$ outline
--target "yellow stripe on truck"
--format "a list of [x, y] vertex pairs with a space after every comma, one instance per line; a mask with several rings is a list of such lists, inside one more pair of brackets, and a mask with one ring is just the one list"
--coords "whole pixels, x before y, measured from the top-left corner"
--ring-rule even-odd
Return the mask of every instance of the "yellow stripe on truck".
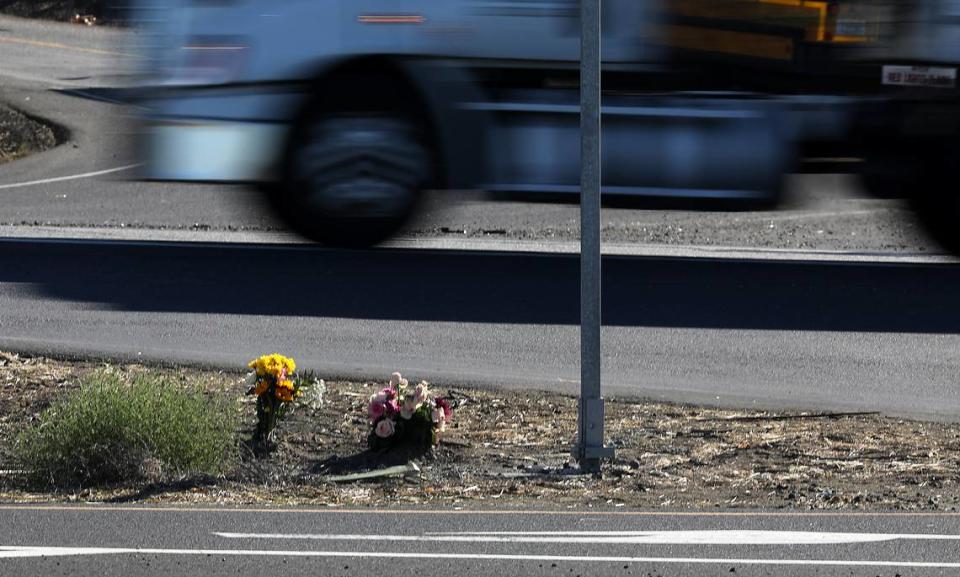
[[664, 35], [669, 46], [688, 50], [712, 52], [767, 59], [788, 61], [793, 59], [795, 48], [793, 40], [779, 36], [678, 25], [669, 25], [664, 27]]
[[668, 0], [665, 6], [668, 13], [690, 17], [748, 22], [763, 25], [780, 26], [802, 30], [807, 41], [825, 41], [828, 22], [828, 2], [815, 0]]

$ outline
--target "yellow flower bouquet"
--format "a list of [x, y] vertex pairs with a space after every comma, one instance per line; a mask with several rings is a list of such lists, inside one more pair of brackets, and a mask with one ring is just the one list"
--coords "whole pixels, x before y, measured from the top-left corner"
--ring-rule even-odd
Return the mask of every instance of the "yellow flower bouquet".
[[324, 383], [311, 375], [306, 376], [296, 373], [296, 365], [293, 359], [277, 354], [263, 355], [249, 362], [248, 366], [252, 371], [248, 377], [250, 387], [246, 394], [257, 396], [257, 425], [253, 439], [254, 446], [261, 451], [272, 448], [274, 432], [278, 422], [286, 415], [288, 408], [308, 390], [312, 393], [312, 404], [316, 403], [317, 396], [322, 394]]

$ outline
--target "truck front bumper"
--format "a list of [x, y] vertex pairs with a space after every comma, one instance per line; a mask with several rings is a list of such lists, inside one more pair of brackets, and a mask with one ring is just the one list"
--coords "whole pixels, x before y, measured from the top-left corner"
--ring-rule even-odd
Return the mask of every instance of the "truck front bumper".
[[143, 165], [140, 176], [154, 180], [244, 182], [260, 182], [273, 180], [286, 132], [285, 124], [228, 121], [148, 119], [142, 122], [140, 132], [140, 147]]

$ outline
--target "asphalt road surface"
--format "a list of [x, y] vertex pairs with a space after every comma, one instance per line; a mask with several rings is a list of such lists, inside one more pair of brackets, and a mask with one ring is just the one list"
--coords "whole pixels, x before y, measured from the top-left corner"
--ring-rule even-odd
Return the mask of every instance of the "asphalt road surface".
[[110, 507], [26, 507], [0, 507], [0, 574], [9, 575], [288, 575], [442, 575], [485, 576], [493, 574], [525, 575], [706, 576], [722, 575], [911, 576], [956, 575], [960, 567], [960, 519], [955, 515], [890, 514], [654, 513], [496, 511], [478, 512], [421, 510], [349, 511], [318, 510], [158, 509]]
[[[263, 351], [283, 351], [330, 377], [381, 378], [395, 370], [439, 382], [576, 390], [578, 374], [578, 257], [560, 254], [406, 249], [335, 251], [304, 245], [208, 244], [93, 241], [38, 241], [0, 240], [0, 348], [237, 367]], [[960, 268], [946, 264], [886, 264], [626, 256], [608, 256], [604, 264], [604, 381], [607, 392], [716, 404], [879, 410], [889, 413], [954, 418], [960, 411], [956, 385], [960, 321], [954, 301], [960, 282]]]

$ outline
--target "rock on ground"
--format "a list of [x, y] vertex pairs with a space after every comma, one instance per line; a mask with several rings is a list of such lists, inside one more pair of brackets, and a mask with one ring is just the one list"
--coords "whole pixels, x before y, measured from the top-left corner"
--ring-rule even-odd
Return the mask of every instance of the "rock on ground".
[[54, 132], [49, 126], [34, 120], [15, 110], [4, 105], [0, 104], [0, 164], [37, 152], [51, 148], [56, 145], [56, 138]]

